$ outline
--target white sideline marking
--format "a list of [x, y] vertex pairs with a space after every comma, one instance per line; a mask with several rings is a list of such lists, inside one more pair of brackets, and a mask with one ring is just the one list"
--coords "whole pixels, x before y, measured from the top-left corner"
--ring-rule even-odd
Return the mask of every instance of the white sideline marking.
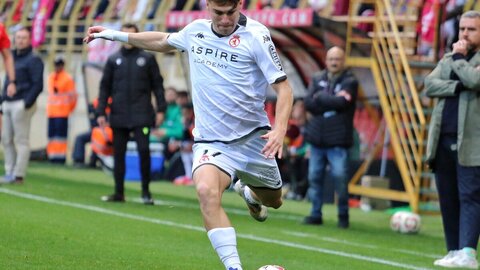
[[[345, 240], [328, 237], [320, 237], [314, 234], [297, 232], [291, 231], [284, 231], [284, 233], [295, 236], [305, 238], [316, 238], [328, 242], [336, 243], [353, 246], [365, 248], [376, 249], [381, 249], [385, 250], [385, 248], [381, 248], [377, 246], [368, 244], [358, 243], [353, 242]], [[163, 200], [155, 200], [155, 205], [161, 205], [173, 207], [181, 207], [191, 209], [200, 209], [198, 204], [185, 203], [173, 201]], [[401, 249], [389, 248], [389, 251], [407, 254], [422, 257], [436, 259], [443, 257], [444, 255], [419, 253], [420, 252]], [[295, 216], [275, 213], [268, 218], [278, 218], [291, 220], [298, 221], [302, 219]], [[250, 216], [248, 211], [232, 208], [228, 208], [224, 207], [224, 210], [228, 213], [232, 213], [237, 215]], [[134, 198], [130, 200], [142, 204], [143, 200]]]
[[[155, 200], [154, 199], [155, 205], [174, 206], [186, 208], [191, 209], [200, 209], [198, 203], [195, 204], [178, 202], [174, 201], [160, 200], [156, 199]], [[290, 215], [275, 213], [274, 214], [269, 216], [269, 218], [271, 217], [290, 220], [296, 221], [300, 221], [302, 217], [298, 217]], [[224, 207], [224, 210], [228, 213], [232, 213], [238, 215], [250, 216], [249, 212], [245, 210], [241, 210], [233, 208], [230, 208]], [[134, 199], [126, 200], [140, 203], [144, 203], [143, 202], [140, 198], [136, 198]]]
[[[375, 245], [358, 243], [353, 242], [329, 237], [320, 237], [314, 234], [307, 233], [303, 233], [288, 231], [284, 231], [282, 232], [286, 234], [304, 238], [314, 238], [322, 240], [328, 242], [339, 243], [352, 246], [364, 248], [375, 249], [381, 249], [385, 250], [386, 249]], [[429, 254], [421, 253], [413, 251], [401, 249], [387, 249], [396, 252], [401, 253], [423, 257], [437, 259], [442, 257], [442, 255]]]
[[[129, 219], [142, 221], [169, 226], [197, 231], [205, 232], [205, 228], [201, 227], [164, 220], [157, 219], [110, 210], [104, 208], [54, 199], [37, 195], [15, 191], [3, 188], [0, 188], [0, 192], [6, 194], [27, 199], [48, 203], [65, 206], [96, 212]], [[412, 265], [395, 262], [378, 258], [361, 255], [321, 248], [304, 245], [291, 242], [262, 237], [250, 234], [245, 234], [237, 233], [237, 237], [271, 244], [273, 243], [282, 246], [291, 247], [299, 249], [311, 251], [350, 258], [370, 262], [392, 266], [406, 269], [421, 270], [428, 270], [431, 268], [425, 268]]]

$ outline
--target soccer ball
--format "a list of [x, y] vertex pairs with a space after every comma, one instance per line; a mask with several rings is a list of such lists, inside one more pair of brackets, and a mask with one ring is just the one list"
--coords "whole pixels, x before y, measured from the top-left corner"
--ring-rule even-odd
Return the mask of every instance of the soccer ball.
[[257, 270], [285, 270], [285, 268], [281, 266], [275, 265], [266, 265], [261, 267]]
[[390, 222], [390, 226], [393, 231], [402, 233], [407, 234], [417, 233], [420, 229], [421, 225], [421, 219], [419, 215], [417, 214], [405, 211], [400, 211], [398, 212], [397, 212], [391, 217]]

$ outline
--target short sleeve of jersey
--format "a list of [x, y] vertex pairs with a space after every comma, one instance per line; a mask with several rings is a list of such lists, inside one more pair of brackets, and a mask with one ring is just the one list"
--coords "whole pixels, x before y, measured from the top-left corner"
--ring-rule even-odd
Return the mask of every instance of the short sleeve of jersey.
[[286, 74], [281, 63], [281, 61], [274, 44], [271, 38], [269, 30], [265, 27], [259, 27], [258, 31], [254, 31], [252, 45], [252, 51], [257, 63], [269, 84], [273, 84], [277, 80], [282, 77], [286, 77]]
[[10, 44], [10, 40], [3, 24], [0, 24], [0, 49], [6, 49], [10, 48], [11, 42]]
[[174, 33], [171, 33], [168, 37], [167, 42], [172, 46], [177, 48], [178, 49], [183, 51], [187, 50], [188, 44], [188, 33], [190, 30], [192, 24], [186, 25], [183, 29], [178, 32]]

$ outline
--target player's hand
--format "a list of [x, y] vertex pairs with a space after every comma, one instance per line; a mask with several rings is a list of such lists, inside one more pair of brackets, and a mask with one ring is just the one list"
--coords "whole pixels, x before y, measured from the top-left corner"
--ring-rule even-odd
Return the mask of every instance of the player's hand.
[[262, 150], [262, 154], [268, 159], [274, 159], [276, 155], [280, 160], [282, 158], [283, 150], [283, 145], [285, 134], [286, 133], [276, 129], [274, 129], [261, 136], [261, 138], [267, 140], [266, 144]]
[[86, 37], [83, 40], [84, 43], [88, 43], [97, 38], [103, 38], [108, 39], [108, 33], [102, 33], [108, 31], [105, 27], [101, 26], [93, 26], [88, 28]]

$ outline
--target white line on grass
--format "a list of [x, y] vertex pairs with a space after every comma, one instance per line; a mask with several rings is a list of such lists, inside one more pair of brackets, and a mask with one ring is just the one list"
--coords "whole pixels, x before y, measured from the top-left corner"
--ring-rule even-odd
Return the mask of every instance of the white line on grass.
[[[381, 248], [377, 246], [368, 244], [358, 243], [353, 242], [341, 239], [338, 239], [330, 237], [321, 237], [314, 234], [297, 232], [289, 231], [284, 231], [283, 233], [299, 237], [306, 238], [316, 238], [328, 242], [337, 243], [352, 246], [374, 249], [381, 249], [386, 250], [385, 248]], [[156, 205], [160, 205], [176, 207], [181, 207], [191, 209], [199, 209], [198, 204], [185, 203], [173, 201], [163, 200], [158, 200], [154, 200]], [[437, 259], [444, 255], [419, 253], [419, 252], [401, 249], [387, 249], [393, 252], [397, 252], [421, 257]], [[248, 211], [231, 208], [224, 208], [227, 213], [232, 213], [237, 215], [250, 216]], [[284, 219], [295, 220], [297, 221], [302, 219], [295, 216], [276, 213], [272, 216], [274, 217]], [[131, 201], [142, 203], [143, 201], [139, 199], [131, 199]]]
[[[282, 232], [286, 234], [304, 238], [314, 238], [322, 240], [327, 242], [338, 243], [357, 247], [373, 249], [381, 249], [385, 250], [385, 248], [374, 245], [369, 244], [357, 243], [345, 240], [328, 237], [321, 237], [317, 235], [308, 233], [304, 233], [288, 231], [284, 231]], [[396, 252], [423, 257], [432, 258], [436, 259], [442, 257], [442, 255], [429, 254], [416, 252], [415, 251], [400, 249], [387, 249]]]
[[[197, 231], [205, 232], [205, 229], [202, 227], [179, 223], [166, 220], [163, 220], [136, 215], [119, 212], [99, 207], [59, 200], [50, 198], [27, 193], [24, 193], [4, 188], [0, 188], [0, 192], [6, 194], [27, 199], [76, 208], [125, 218], [158, 224]], [[314, 251], [321, 253], [339, 256], [354, 259], [396, 267], [407, 269], [420, 270], [427, 270], [429, 269], [408, 264], [400, 263], [373, 257], [356, 254], [316, 247], [285, 241], [269, 238], [262, 237], [250, 234], [243, 234], [239, 233], [236, 237], [273, 244], [305, 250]]]
[[[193, 204], [189, 203], [176, 202], [176, 201], [161, 200], [155, 199], [155, 205], [173, 206], [186, 208], [191, 209], [199, 209], [199, 207], [198, 203]], [[296, 221], [301, 221], [301, 217], [296, 216], [292, 215], [288, 215], [284, 214], [274, 213], [271, 217]], [[233, 208], [231, 208], [223, 207], [226, 212], [235, 214], [239, 215], [250, 216], [250, 214], [246, 211]], [[137, 199], [131, 199], [130, 201], [141, 203], [144, 202], [139, 198]]]

